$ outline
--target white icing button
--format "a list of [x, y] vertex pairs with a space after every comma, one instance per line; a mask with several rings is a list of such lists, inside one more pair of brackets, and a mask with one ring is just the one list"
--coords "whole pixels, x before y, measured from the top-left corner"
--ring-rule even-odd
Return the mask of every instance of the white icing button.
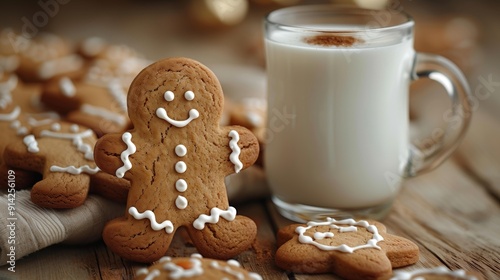
[[186, 155], [187, 153], [187, 149], [184, 145], [180, 144], [175, 147], [175, 152], [177, 156], [182, 157]]
[[169, 102], [174, 100], [174, 93], [171, 91], [166, 91], [164, 94], [164, 98], [166, 101], [170, 101]]
[[185, 99], [189, 101], [193, 100], [195, 96], [193, 92], [191, 91], [186, 91], [184, 95]]
[[179, 173], [183, 173], [187, 170], [187, 166], [185, 162], [181, 161], [177, 162], [175, 166], [175, 170]]
[[176, 199], [175, 203], [178, 209], [185, 209], [188, 205], [188, 201], [184, 196], [180, 196], [180, 194]]
[[181, 192], [185, 192], [186, 191], [188, 186], [186, 181], [183, 179], [178, 179], [176, 182], [175, 186], [177, 191]]

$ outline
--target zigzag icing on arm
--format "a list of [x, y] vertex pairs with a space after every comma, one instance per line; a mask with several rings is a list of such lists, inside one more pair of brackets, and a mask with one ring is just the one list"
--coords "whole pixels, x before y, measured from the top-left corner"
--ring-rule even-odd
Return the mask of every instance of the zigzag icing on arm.
[[97, 167], [93, 168], [88, 165], [84, 165], [79, 167], [72, 166], [62, 167], [54, 165], [50, 167], [50, 171], [55, 172], [64, 172], [76, 175], [83, 173], [91, 174], [95, 174], [101, 170]]
[[230, 161], [234, 164], [234, 168], [236, 173], [239, 173], [243, 167], [243, 163], [240, 161], [239, 156], [241, 152], [241, 150], [238, 145], [239, 137], [239, 135], [237, 131], [233, 130], [231, 130], [228, 135], [228, 136], [232, 138], [229, 143], [229, 147], [231, 148], [232, 152], [229, 157]]
[[150, 210], [147, 210], [142, 213], [138, 212], [138, 211], [136, 207], [130, 207], [128, 212], [131, 215], [136, 219], [139, 220], [143, 219], [147, 219], [150, 221], [150, 225], [153, 230], [158, 231], [164, 229], [166, 233], [172, 233], [174, 229], [173, 223], [169, 220], [164, 220], [161, 224], [156, 221], [156, 218], [154, 212]]
[[132, 164], [129, 159], [129, 156], [135, 153], [136, 151], [136, 147], [134, 143], [131, 141], [132, 137], [131, 133], [127, 132], [126, 132], [122, 135], [122, 139], [127, 146], [127, 149], [122, 152], [120, 156], [123, 163], [123, 166], [117, 169], [115, 175], [119, 178], [123, 178], [126, 172], [132, 168]]
[[214, 224], [218, 222], [221, 216], [222, 217], [228, 221], [232, 221], [235, 219], [236, 215], [236, 210], [234, 207], [230, 206], [227, 210], [222, 210], [216, 207], [212, 208], [210, 212], [210, 215], [202, 214], [193, 222], [193, 227], [199, 230], [202, 230], [205, 226], [206, 223], [210, 223]]

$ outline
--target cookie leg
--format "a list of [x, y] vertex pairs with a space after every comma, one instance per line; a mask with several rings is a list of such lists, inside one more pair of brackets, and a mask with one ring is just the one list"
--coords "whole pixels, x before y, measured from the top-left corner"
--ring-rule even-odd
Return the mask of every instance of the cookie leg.
[[32, 202], [42, 207], [65, 209], [78, 207], [84, 203], [88, 193], [90, 180], [88, 176], [81, 176], [63, 173], [54, 172], [44, 176], [44, 178], [33, 186], [31, 193], [31, 198]]
[[167, 251], [174, 235], [175, 231], [169, 234], [163, 230], [155, 231], [151, 230], [150, 224], [148, 220], [133, 220], [122, 217], [113, 220], [107, 223], [103, 231], [103, 239], [107, 246], [114, 252], [124, 258], [134, 261], [144, 263], [151, 263], [163, 257]]
[[234, 220], [230, 222], [224, 219], [220, 219], [218, 223], [214, 224], [206, 224], [205, 228], [201, 230], [196, 229], [193, 227], [188, 227], [188, 232], [195, 246], [198, 250], [200, 254], [207, 258], [226, 259], [232, 258], [237, 255], [246, 250], [251, 246], [254, 241], [257, 232], [257, 228], [254, 222], [250, 218], [243, 216], [237, 216]]

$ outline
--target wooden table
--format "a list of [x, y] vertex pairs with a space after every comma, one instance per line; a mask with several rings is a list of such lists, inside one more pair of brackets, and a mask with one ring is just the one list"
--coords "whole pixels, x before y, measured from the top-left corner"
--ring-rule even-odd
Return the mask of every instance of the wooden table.
[[[443, 265], [454, 270], [458, 268], [477, 271], [487, 279], [500, 279], [500, 187], [500, 181], [490, 181], [491, 175], [485, 174], [486, 169], [478, 169], [478, 164], [487, 164], [498, 173], [500, 169], [488, 162], [478, 163], [492, 158], [487, 156], [471, 156], [462, 149], [456, 156], [433, 172], [408, 180], [395, 203], [393, 210], [383, 221], [388, 228], [388, 232], [406, 237], [418, 244], [421, 252], [419, 263], [402, 269], [406, 270]], [[113, 253], [101, 242], [84, 246], [67, 246], [57, 245], [47, 248], [18, 261], [15, 274], [4, 270], [0, 271], [0, 279], [10, 279], [14, 276], [18, 279], [132, 279], [136, 270], [145, 266], [124, 260]], [[239, 213], [251, 217], [258, 224], [258, 236], [252, 248], [237, 257], [245, 268], [260, 273], [264, 279], [339, 279], [332, 275], [298, 275], [283, 271], [274, 266], [273, 258], [276, 249], [275, 236], [277, 229], [292, 222], [280, 216], [270, 201], [265, 199], [236, 205]], [[185, 243], [181, 233], [177, 235], [167, 254], [173, 256], [188, 256], [197, 251], [194, 247]], [[468, 149], [475, 146], [473, 139], [466, 139], [463, 146]], [[480, 137], [481, 132], [476, 128], [472, 129], [472, 138]], [[494, 132], [493, 137], [499, 136], [500, 130]], [[486, 119], [476, 121], [484, 123]]]

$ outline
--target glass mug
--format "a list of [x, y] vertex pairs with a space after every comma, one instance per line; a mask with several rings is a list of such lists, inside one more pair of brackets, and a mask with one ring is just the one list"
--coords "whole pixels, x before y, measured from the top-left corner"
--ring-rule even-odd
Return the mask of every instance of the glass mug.
[[[265, 20], [265, 38], [268, 93], [268, 110], [266, 144], [264, 163], [273, 201], [281, 215], [296, 221], [322, 220], [326, 217], [342, 218], [357, 217], [380, 219], [388, 213], [404, 179], [431, 170], [441, 163], [454, 151], [467, 129], [471, 114], [469, 101], [470, 89], [463, 75], [455, 65], [440, 56], [418, 53], [413, 48], [413, 35], [414, 21], [402, 11], [386, 10], [377, 11], [331, 5], [306, 5], [284, 8], [270, 13]], [[409, 84], [418, 78], [429, 78], [443, 85], [452, 103], [450, 119], [459, 120], [448, 123], [445, 135], [432, 146], [423, 148], [412, 145], [409, 136]]]

